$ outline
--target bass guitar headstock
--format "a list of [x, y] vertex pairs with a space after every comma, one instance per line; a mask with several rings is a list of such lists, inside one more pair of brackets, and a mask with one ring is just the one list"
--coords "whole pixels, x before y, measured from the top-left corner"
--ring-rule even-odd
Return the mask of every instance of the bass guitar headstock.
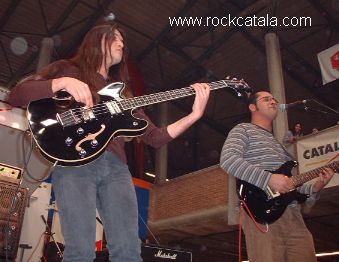
[[237, 97], [242, 98], [247, 98], [253, 91], [251, 87], [242, 79], [238, 80], [237, 78], [232, 78], [229, 76], [228, 75], [225, 79], [225, 80], [230, 88], [234, 91]]

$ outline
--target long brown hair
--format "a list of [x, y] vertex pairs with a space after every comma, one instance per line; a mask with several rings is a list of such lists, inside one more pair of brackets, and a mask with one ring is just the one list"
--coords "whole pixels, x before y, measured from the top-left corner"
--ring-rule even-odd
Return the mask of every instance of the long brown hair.
[[[95, 100], [98, 98], [97, 93], [99, 87], [96, 86], [96, 78], [103, 61], [106, 62], [106, 52], [111, 52], [109, 48], [105, 48], [102, 51], [102, 39], [104, 36], [105, 46], [106, 47], [110, 47], [115, 39], [115, 30], [118, 30], [125, 39], [123, 30], [115, 23], [94, 26], [85, 36], [75, 55], [71, 58], [58, 61], [44, 68], [38, 73], [22, 80], [24, 81], [30, 79], [50, 79], [56, 76], [60, 72], [61, 72], [64, 65], [70, 63], [78, 67], [80, 72], [79, 79], [88, 84]], [[109, 81], [122, 81], [126, 84], [125, 95], [129, 96], [132, 93], [129, 87], [129, 78], [127, 66], [127, 49], [124, 45], [123, 51], [122, 60], [119, 64], [110, 67], [108, 74]]]
[[[85, 82], [91, 86], [95, 87], [95, 78], [97, 73], [101, 66], [103, 61], [106, 62], [106, 51], [111, 52], [109, 47], [110, 47], [115, 39], [115, 30], [117, 30], [124, 36], [123, 32], [116, 23], [112, 24], [100, 25], [91, 29], [86, 35], [76, 54], [70, 61], [74, 63], [80, 70], [80, 79]], [[129, 81], [128, 75], [127, 64], [127, 52], [124, 46], [123, 51], [122, 61], [118, 64], [111, 67], [108, 72], [109, 80], [122, 81], [126, 83]], [[104, 36], [105, 48], [102, 53], [101, 41]], [[111, 57], [113, 55], [110, 53]]]

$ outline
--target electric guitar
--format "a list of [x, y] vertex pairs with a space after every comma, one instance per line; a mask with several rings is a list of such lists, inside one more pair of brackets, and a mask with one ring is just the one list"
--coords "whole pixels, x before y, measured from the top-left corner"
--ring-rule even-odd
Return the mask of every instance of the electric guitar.
[[[91, 108], [86, 108], [74, 102], [68, 94], [64, 97], [60, 97], [48, 98], [34, 101], [29, 104], [27, 110], [27, 116], [30, 130], [38, 148], [43, 156], [49, 161], [62, 166], [77, 166], [89, 163], [95, 159], [102, 153], [111, 139], [120, 136], [136, 137], [143, 134], [148, 125], [147, 121], [133, 116], [133, 110], [141, 107], [166, 101], [174, 100], [190, 96], [195, 94], [195, 90], [191, 87], [187, 87], [179, 89], [166, 91], [132, 98], [123, 99], [121, 95], [125, 84], [121, 82], [116, 82], [106, 86], [98, 92], [100, 98], [100, 102]], [[245, 93], [251, 92], [251, 88], [242, 80], [231, 79], [209, 83], [211, 90], [215, 90], [227, 87], [236, 92], [239, 98]]]
[[[272, 223], [281, 217], [288, 205], [295, 200], [301, 202], [306, 201], [307, 195], [299, 193], [296, 189], [290, 192], [281, 195], [279, 192], [273, 192], [268, 186], [267, 189], [268, 193], [258, 187], [243, 180], [237, 179], [236, 183], [237, 191], [240, 200], [244, 201], [252, 214], [256, 222], [263, 224], [267, 223], [268, 224]], [[333, 162], [325, 166], [300, 174], [292, 176], [291, 171], [298, 163], [294, 161], [288, 161], [275, 171], [271, 173], [282, 174], [289, 176], [296, 188], [300, 186], [306, 182], [318, 177], [319, 173], [325, 168], [328, 167], [332, 168], [336, 173], [339, 166], [339, 161]], [[247, 209], [244, 210], [248, 213]]]

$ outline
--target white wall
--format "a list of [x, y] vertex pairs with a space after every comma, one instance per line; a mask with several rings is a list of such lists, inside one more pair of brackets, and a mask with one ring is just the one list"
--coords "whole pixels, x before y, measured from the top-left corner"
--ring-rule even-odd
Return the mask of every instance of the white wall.
[[[8, 111], [4, 110], [0, 111], [0, 163], [17, 167], [22, 168], [24, 167], [24, 159], [26, 159], [31, 149], [31, 144], [30, 139], [27, 135], [28, 133], [24, 131], [28, 129], [25, 110], [18, 108], [14, 108]], [[44, 177], [48, 174], [51, 164], [43, 158], [35, 147], [35, 145], [27, 167], [27, 169], [32, 176], [39, 179]], [[28, 176], [26, 172], [23, 172], [23, 181], [22, 186], [30, 188], [29, 194], [32, 194], [34, 190], [38, 187], [40, 183], [37, 183]], [[8, 104], [0, 102], [0, 109], [8, 108]]]

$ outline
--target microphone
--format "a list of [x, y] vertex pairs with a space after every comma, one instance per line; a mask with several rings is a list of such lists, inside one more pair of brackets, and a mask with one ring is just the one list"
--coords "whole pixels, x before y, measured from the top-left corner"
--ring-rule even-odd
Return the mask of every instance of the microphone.
[[287, 104], [279, 104], [279, 110], [283, 112], [286, 111], [286, 110], [302, 104], [306, 104], [307, 102], [307, 100], [300, 100], [302, 101], [297, 101]]

